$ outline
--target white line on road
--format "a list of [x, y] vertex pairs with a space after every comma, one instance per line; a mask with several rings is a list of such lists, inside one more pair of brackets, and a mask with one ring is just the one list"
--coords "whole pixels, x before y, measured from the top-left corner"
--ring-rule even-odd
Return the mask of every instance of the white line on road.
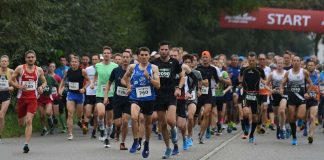
[[231, 138], [222, 143], [220, 144], [222, 145], [220, 145], [207, 154], [198, 160], [207, 160], [216, 153], [224, 147], [229, 143], [239, 136], [240, 134], [241, 136], [241, 132], [239, 131], [238, 133]]

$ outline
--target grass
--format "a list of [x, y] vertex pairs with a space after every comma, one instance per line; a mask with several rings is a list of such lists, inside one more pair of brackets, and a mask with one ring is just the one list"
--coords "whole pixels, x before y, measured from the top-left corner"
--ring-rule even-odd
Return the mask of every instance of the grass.
[[[2, 136], [3, 138], [14, 137], [18, 137], [23, 136], [25, 131], [25, 127], [20, 127], [18, 124], [18, 118], [17, 113], [11, 110], [8, 110], [8, 111], [5, 118], [5, 127], [3, 131]], [[41, 124], [40, 123], [40, 116], [38, 111], [33, 120], [33, 132], [39, 132], [42, 128]]]

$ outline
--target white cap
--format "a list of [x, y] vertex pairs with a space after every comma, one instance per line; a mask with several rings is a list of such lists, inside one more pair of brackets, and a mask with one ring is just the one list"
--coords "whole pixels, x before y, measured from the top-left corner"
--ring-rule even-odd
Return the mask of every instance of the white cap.
[[150, 56], [155, 56], [157, 53], [157, 51], [152, 51]]

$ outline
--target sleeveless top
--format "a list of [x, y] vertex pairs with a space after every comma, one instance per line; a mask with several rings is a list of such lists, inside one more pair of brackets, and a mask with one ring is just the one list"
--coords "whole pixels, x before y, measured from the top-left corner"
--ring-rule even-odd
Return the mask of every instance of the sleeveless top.
[[70, 68], [67, 72], [67, 73], [66, 77], [67, 75], [68, 86], [68, 90], [69, 92], [80, 93], [79, 90], [83, 88], [83, 84], [84, 78], [82, 74], [82, 70], [83, 69], [79, 68], [76, 70], [72, 70], [72, 68]]
[[291, 68], [288, 72], [288, 82], [287, 89], [288, 93], [296, 93], [302, 96], [304, 95], [305, 91], [305, 77], [302, 67], [297, 74], [294, 74]]
[[[139, 101], [152, 101], [156, 99], [156, 93], [154, 88], [151, 83], [149, 79], [147, 79], [144, 75], [144, 71], [139, 68], [139, 64], [136, 64], [130, 81], [131, 85], [131, 92], [129, 96], [129, 99]], [[147, 72], [148, 72], [150, 77], [152, 77], [153, 73], [152, 70], [152, 66], [150, 63], [146, 68]]]
[[279, 88], [282, 81], [286, 72], [286, 70], [283, 70], [283, 73], [281, 74], [278, 73], [277, 70], [274, 70], [272, 76], [272, 86], [275, 90], [275, 88]]
[[24, 63], [21, 76], [18, 77], [18, 83], [21, 85], [25, 86], [25, 90], [19, 89], [17, 94], [17, 98], [30, 99], [37, 99], [37, 93], [38, 95], [37, 89], [38, 77], [36, 64], [34, 67], [34, 69], [32, 73], [28, 73], [26, 69], [26, 65]]
[[9, 90], [9, 81], [11, 77], [10, 72], [10, 68], [7, 68], [7, 70], [5, 74], [0, 75], [0, 92], [7, 91]]

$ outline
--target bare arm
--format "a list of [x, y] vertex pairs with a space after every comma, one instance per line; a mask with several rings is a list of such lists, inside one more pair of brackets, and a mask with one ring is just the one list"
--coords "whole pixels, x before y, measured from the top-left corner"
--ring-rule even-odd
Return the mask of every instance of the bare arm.
[[150, 81], [155, 88], [158, 89], [160, 88], [160, 80], [158, 67], [156, 65], [152, 65], [153, 75], [153, 76], [150, 80]]
[[66, 72], [65, 71], [63, 78], [60, 83], [59, 88], [59, 94], [62, 95], [64, 88], [64, 84], [67, 78], [66, 74], [68, 73]]
[[39, 75], [39, 79], [43, 82], [42, 83], [40, 87], [42, 87], [43, 90], [47, 85], [47, 82], [45, 77], [44, 74], [43, 70], [39, 67], [37, 67]]
[[280, 85], [280, 90], [283, 94], [284, 87], [286, 84], [288, 80], [288, 72], [286, 72], [282, 81]]
[[130, 78], [133, 72], [135, 65], [133, 64], [128, 67], [126, 72], [121, 80], [121, 84], [125, 86], [127, 86], [128, 89], [130, 89]]
[[89, 86], [90, 82], [90, 80], [85, 69], [82, 69], [82, 74], [86, 82], [82, 89], [85, 91], [88, 86]]
[[22, 67], [21, 65], [17, 67], [13, 72], [11, 76], [11, 79], [9, 80], [9, 84], [16, 88], [20, 89], [24, 87], [20, 85], [19, 85], [17, 81], [17, 77], [19, 76], [21, 72], [21, 67]]

